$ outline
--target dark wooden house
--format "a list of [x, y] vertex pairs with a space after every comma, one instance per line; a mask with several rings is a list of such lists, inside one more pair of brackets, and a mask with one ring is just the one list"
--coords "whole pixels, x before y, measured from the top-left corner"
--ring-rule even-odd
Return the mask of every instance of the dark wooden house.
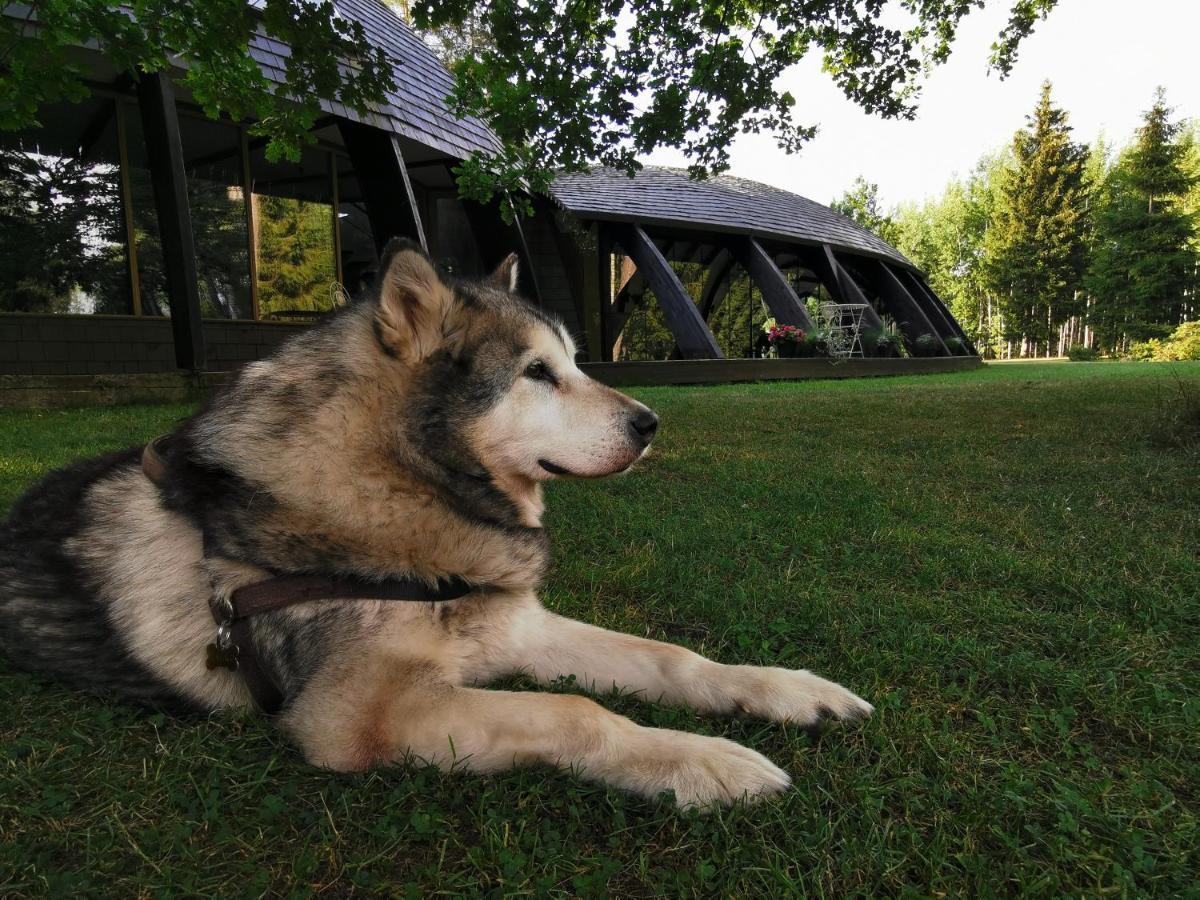
[[[910, 342], [932, 334], [938, 355], [974, 354], [960, 328], [911, 263], [887, 244], [827, 208], [792, 194], [731, 177], [695, 182], [673, 170], [647, 169], [634, 178], [603, 170], [560, 177], [530, 220], [506, 226], [497, 206], [481, 206], [458, 198], [451, 169], [469, 154], [495, 147], [495, 138], [481, 121], [452, 115], [445, 100], [453, 80], [428, 47], [380, 0], [336, 0], [340, 15], [354, 19], [396, 60], [396, 92], [385, 106], [365, 116], [329, 101], [299, 162], [274, 162], [242, 123], [208, 120], [192, 102], [176, 71], [128, 80], [98, 52], [82, 45], [76, 55], [90, 74], [91, 97], [80, 104], [44, 109], [41, 128], [0, 135], [0, 376], [28, 377], [226, 371], [264, 354], [371, 282], [381, 246], [395, 234], [418, 240], [447, 270], [468, 275], [484, 272], [513, 250], [523, 256], [523, 293], [563, 317], [594, 364], [655, 357], [689, 360], [754, 354], [752, 343], [725, 340], [716, 324], [736, 306], [752, 328], [765, 316], [811, 328], [809, 297], [868, 304], [870, 325], [895, 324]], [[251, 48], [267, 76], [280, 81], [288, 48], [260, 33]], [[629, 330], [651, 318], [658, 339], [636, 349]], [[36, 10], [8, 3], [2, 13], [37, 28]]]

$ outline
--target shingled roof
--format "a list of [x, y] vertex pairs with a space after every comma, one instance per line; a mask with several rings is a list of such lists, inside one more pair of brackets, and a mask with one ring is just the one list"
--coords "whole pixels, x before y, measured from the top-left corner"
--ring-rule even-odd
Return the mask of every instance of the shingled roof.
[[683, 170], [661, 167], [646, 167], [631, 178], [621, 171], [601, 168], [557, 176], [550, 190], [557, 203], [579, 218], [745, 234], [761, 238], [789, 240], [807, 243], [827, 243], [839, 248], [883, 258], [912, 267], [912, 263], [888, 243], [832, 209], [796, 194], [747, 179], [721, 175], [702, 182], [693, 179]]
[[[395, 62], [393, 77], [398, 89], [389, 94], [388, 103], [377, 109], [377, 115], [362, 116], [339, 102], [323, 100], [322, 105], [329, 113], [386, 129], [460, 159], [477, 150], [488, 151], [499, 148], [497, 140], [485, 123], [474, 117], [459, 118], [451, 113], [445, 99], [454, 87], [454, 79], [431, 50], [393, 10], [379, 0], [333, 0], [342, 17], [361, 23], [371, 43], [382, 48]], [[279, 84], [286, 80], [285, 69], [290, 47], [260, 32], [251, 40], [250, 51], [268, 77]]]

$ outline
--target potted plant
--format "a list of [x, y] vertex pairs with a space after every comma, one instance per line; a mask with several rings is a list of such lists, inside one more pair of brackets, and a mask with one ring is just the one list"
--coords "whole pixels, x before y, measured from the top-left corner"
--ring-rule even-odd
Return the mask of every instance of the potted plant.
[[945, 340], [946, 346], [951, 355], [965, 355], [967, 351], [966, 343], [960, 338], [956, 336], [952, 336]]
[[807, 357], [829, 357], [829, 332], [825, 329], [816, 329], [807, 335], [802, 345], [800, 355]]
[[881, 327], [863, 329], [858, 337], [864, 357], [870, 357], [878, 355], [886, 355], [884, 351], [887, 341], [886, 331]]
[[936, 337], [930, 333], [925, 333], [915, 339], [913, 349], [913, 355], [920, 357], [932, 357], [939, 354], [939, 343]]
[[769, 345], [776, 350], [777, 355], [781, 358], [793, 358], [801, 355], [800, 350], [806, 339], [806, 333], [796, 325], [772, 325], [767, 332], [767, 337]]

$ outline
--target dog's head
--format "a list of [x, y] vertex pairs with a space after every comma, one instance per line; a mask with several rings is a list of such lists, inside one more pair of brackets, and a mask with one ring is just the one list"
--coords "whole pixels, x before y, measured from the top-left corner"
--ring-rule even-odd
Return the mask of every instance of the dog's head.
[[381, 350], [389, 358], [396, 377], [407, 381], [408, 410], [404, 427], [409, 445], [448, 468], [479, 475], [480, 467], [502, 487], [534, 483], [560, 476], [597, 477], [624, 471], [645, 453], [657, 429], [657, 417], [646, 406], [589, 378], [576, 366], [574, 341], [560, 322], [517, 296], [517, 258], [510, 255], [487, 280], [467, 281], [442, 277], [419, 247], [408, 242], [394, 242], [385, 252], [374, 310], [374, 333]]

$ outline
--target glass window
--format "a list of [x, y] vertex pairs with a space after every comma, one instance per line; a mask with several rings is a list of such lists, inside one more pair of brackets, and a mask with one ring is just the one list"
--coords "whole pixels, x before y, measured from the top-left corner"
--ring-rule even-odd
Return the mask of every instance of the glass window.
[[180, 117], [180, 126], [196, 259], [201, 315], [208, 318], [250, 319], [255, 316], [251, 298], [247, 214], [243, 186], [243, 161], [239, 128], [225, 123]]
[[[250, 319], [254, 317], [250, 286], [247, 212], [242, 184], [243, 159], [239, 129], [233, 125], [181, 115], [179, 120], [194, 246], [201, 313], [204, 318]], [[141, 309], [145, 315], [168, 315], [170, 309], [155, 202], [139, 114], [135, 105], [128, 106], [125, 117]]]
[[115, 102], [95, 97], [82, 104], [49, 106], [39, 114], [43, 126], [31, 131], [0, 134], [0, 288], [0, 312], [98, 314], [129, 314], [132, 306], [120, 172]]
[[329, 152], [306, 147], [298, 164], [283, 160], [273, 163], [267, 160], [261, 146], [251, 152], [253, 222], [256, 230], [257, 274], [260, 317], [266, 319], [304, 319], [314, 317], [333, 308], [339, 299], [334, 233], [333, 195]]

